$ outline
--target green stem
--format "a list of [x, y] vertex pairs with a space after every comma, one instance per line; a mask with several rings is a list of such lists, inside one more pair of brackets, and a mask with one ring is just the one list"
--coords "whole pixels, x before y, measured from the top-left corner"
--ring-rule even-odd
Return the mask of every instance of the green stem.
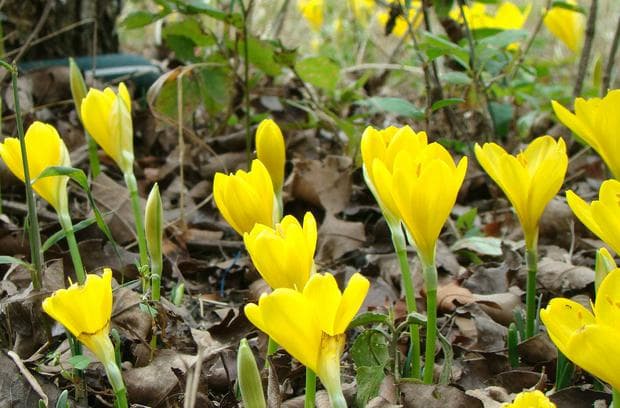
[[153, 261], [151, 264], [151, 283], [152, 301], [159, 301], [161, 296], [160, 294], [161, 280], [162, 266], [161, 262], [157, 262]]
[[120, 370], [114, 361], [109, 362], [111, 363], [104, 364], [106, 373], [114, 391], [115, 397], [115, 408], [128, 408], [126, 388], [124, 384]]
[[423, 260], [423, 264], [427, 301], [427, 329], [425, 349], [425, 360], [423, 378], [424, 384], [432, 384], [433, 378], [435, 355], [435, 348], [437, 336], [437, 273], [434, 261], [426, 264]]
[[310, 369], [306, 367], [305, 393], [304, 408], [314, 408], [315, 404], [316, 386], [316, 374]]
[[620, 408], [620, 390], [618, 390], [615, 388], [613, 388], [612, 391], [612, 408]]
[[535, 333], [536, 311], [536, 287], [537, 279], [536, 281], [537, 269], [537, 256], [536, 249], [526, 248], [526, 259], [528, 272], [527, 276], [526, 291], [526, 338], [532, 337]]
[[77, 281], [80, 285], [84, 283], [86, 279], [86, 274], [79, 251], [77, 242], [75, 236], [72, 221], [67, 210], [60, 210], [58, 213], [59, 220], [64, 232], [77, 278]]
[[28, 163], [24, 132], [18, 93], [17, 77], [18, 73], [16, 65], [10, 66], [4, 62], [1, 64], [11, 71], [12, 77], [12, 83], [17, 131], [22, 155], [22, 162], [24, 173], [24, 179], [27, 205], [28, 209], [28, 235], [31, 253], [31, 259], [33, 266], [31, 270], [31, 278], [34, 290], [40, 290], [42, 286], [41, 270], [43, 262], [41, 248], [41, 241], [34, 195], [32, 187]]
[[[399, 222], [398, 224], [390, 226], [392, 242], [399, 261], [405, 292], [405, 297], [408, 314], [417, 311], [415, 296], [415, 291], [409, 265], [404, 234]], [[410, 327], [410, 334], [411, 342], [410, 346], [411, 364], [409, 368], [406, 361], [404, 369], [405, 374], [410, 373], [413, 378], [420, 378], [420, 342], [419, 327], [413, 323]]]
[[[133, 172], [128, 172], [124, 174], [125, 182], [129, 191], [133, 210], [137, 234], [141, 269], [148, 267], [148, 258], [146, 241], [144, 224], [141, 206], [137, 188], [137, 182]], [[143, 289], [146, 290], [147, 285], [146, 279], [144, 279], [144, 270], [140, 270], [143, 277]]]

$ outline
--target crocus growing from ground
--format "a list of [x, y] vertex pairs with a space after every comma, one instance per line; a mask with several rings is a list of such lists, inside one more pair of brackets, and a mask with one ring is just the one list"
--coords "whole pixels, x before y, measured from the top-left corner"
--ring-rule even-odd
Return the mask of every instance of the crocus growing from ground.
[[[578, 52], [582, 44], [585, 30], [585, 18], [583, 14], [577, 11], [557, 6], [552, 6], [550, 10], [545, 14], [544, 23], [547, 28], [555, 37], [559, 39], [574, 53]], [[569, 4], [576, 5], [576, 1], [568, 0]]]
[[[415, 30], [420, 26], [423, 20], [422, 10], [422, 2], [418, 0], [411, 1], [409, 10], [404, 12], [408, 17], [408, 22], [404, 17], [404, 15], [398, 15], [395, 19], [391, 34], [401, 38], [408, 34], [410, 27]], [[390, 19], [390, 13], [387, 11], [383, 11], [378, 14], [379, 23], [384, 27]], [[390, 3], [400, 2], [404, 10], [404, 1], [400, 0], [394, 0]]]
[[[81, 104], [81, 117], [84, 127], [105, 153], [113, 159], [122, 171], [124, 179], [130, 194], [139, 248], [141, 272], [144, 273], [148, 265], [148, 259], [143, 216], [138, 193], [138, 188], [133, 169], [134, 160], [133, 137], [133, 128], [131, 114], [131, 101], [128, 90], [124, 84], [120, 82], [117, 94], [110, 88], [106, 88], [102, 91], [91, 88]], [[143, 289], [147, 288], [147, 283], [143, 273]]]
[[115, 358], [114, 348], [109, 337], [110, 324], [112, 309], [112, 290], [111, 283], [112, 273], [110, 269], [105, 269], [102, 277], [92, 274], [88, 274], [84, 284], [73, 283], [68, 289], [60, 289], [44, 300], [42, 306], [45, 312], [60, 323], [95, 355], [105, 368], [108, 378], [114, 390], [118, 407], [127, 408], [126, 392], [121, 373], [116, 363]]
[[489, 175], [502, 189], [513, 206], [524, 231], [528, 269], [526, 300], [527, 309], [526, 320], [526, 337], [532, 337], [535, 331], [537, 254], [538, 228], [539, 221], [547, 204], [557, 193], [562, 186], [568, 163], [564, 141], [560, 138], [557, 142], [549, 136], [541, 136], [532, 141], [524, 151], [514, 156], [510, 155], [499, 145], [492, 143], [487, 143], [482, 146], [475, 144], [475, 154], [480, 164]]
[[214, 180], [213, 193], [215, 202], [224, 219], [240, 234], [249, 233], [256, 224], [262, 224], [271, 227], [275, 225], [274, 205], [275, 199], [272, 182], [268, 170], [260, 160], [253, 160], [250, 171], [239, 170], [234, 174], [227, 175], [223, 173], [216, 173]]
[[502, 405], [502, 408], [556, 408], [556, 405], [547, 398], [542, 392], [538, 390], [532, 391], [524, 391], [518, 394], [517, 395], [512, 403]]
[[556, 101], [552, 101], [553, 110], [560, 121], [587, 144], [598, 153], [616, 179], [620, 178], [620, 146], [617, 142], [617, 133], [620, 128], [620, 89], [610, 90], [604, 98], [592, 98], [588, 99], [576, 98], [574, 104], [575, 110], [574, 114]]
[[[32, 185], [34, 191], [51, 205], [55, 209], [66, 236], [78, 282], [84, 282], [85, 274], [81, 258], [78, 249], [69, 212], [67, 186], [69, 176], [57, 175], [38, 178], [47, 167], [71, 167], [69, 151], [55, 128], [51, 125], [36, 121], [27, 129], [25, 136], [25, 142], [28, 159], [28, 166], [30, 178], [35, 181]], [[0, 145], [0, 155], [7, 166], [20, 180], [24, 181], [24, 169], [19, 141], [17, 138], [7, 137]]]
[[[408, 314], [416, 311], [415, 291], [409, 267], [405, 237], [403, 232], [400, 213], [393, 196], [393, 175], [396, 156], [400, 151], [406, 151], [415, 156], [427, 146], [427, 136], [425, 132], [414, 132], [408, 125], [401, 128], [391, 126], [382, 130], [378, 130], [368, 126], [361, 138], [361, 150], [363, 162], [363, 172], [366, 183], [377, 201], [390, 230], [393, 245], [399, 260], [405, 294]], [[417, 378], [420, 374], [420, 345], [418, 327], [413, 324], [410, 328], [411, 342], [411, 375]], [[404, 367], [407, 372], [408, 367]]]
[[340, 360], [345, 344], [345, 331], [361, 306], [369, 288], [369, 281], [361, 275], [356, 273], [351, 277], [345, 290], [341, 293], [332, 274], [312, 274], [302, 292], [286, 288], [280, 288], [268, 295], [262, 295], [257, 305], [252, 303], [245, 306], [245, 314], [253, 324], [272, 338], [296, 359], [317, 374], [327, 391], [333, 407], [346, 407], [340, 380]]
[[620, 319], [620, 269], [614, 269], [603, 280], [598, 291], [592, 312], [580, 304], [571, 300], [563, 298], [555, 298], [551, 300], [547, 307], [541, 310], [540, 314], [551, 339], [561, 352], [577, 365], [609, 384], [616, 390], [620, 389], [620, 344], [618, 340], [620, 329], [617, 324]]
[[265, 119], [260, 123], [256, 132], [256, 149], [257, 157], [266, 167], [270, 175], [273, 186], [274, 193], [276, 197], [278, 206], [278, 219], [282, 218], [282, 212], [283, 208], [282, 199], [282, 188], [284, 179], [285, 155], [285, 142], [281, 131], [278, 125], [272, 119]]
[[436, 336], [437, 298], [437, 272], [435, 264], [436, 241], [455, 203], [457, 195], [465, 176], [467, 165], [467, 158], [463, 157], [456, 166], [448, 150], [437, 143], [432, 143], [414, 153], [406, 150], [399, 151], [394, 159], [392, 181], [392, 194], [401, 218], [417, 248], [417, 252], [422, 264], [427, 301], [427, 333], [423, 379], [426, 384], [433, 382], [433, 376]]
[[274, 228], [261, 224], [256, 224], [250, 232], [244, 234], [245, 245], [254, 265], [263, 278], [271, 288], [289, 288], [302, 291], [310, 276], [315, 271], [314, 259], [317, 237], [317, 225], [312, 213], [308, 212], [304, 215], [303, 227], [296, 218], [290, 215], [285, 216]]
[[323, 24], [324, 16], [324, 0], [298, 0], [297, 4], [299, 10], [310, 26], [314, 31], [320, 31]]

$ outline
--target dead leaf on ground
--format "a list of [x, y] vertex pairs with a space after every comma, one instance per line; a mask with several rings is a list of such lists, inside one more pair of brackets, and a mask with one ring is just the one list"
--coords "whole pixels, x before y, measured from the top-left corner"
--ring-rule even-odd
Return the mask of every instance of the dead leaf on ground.
[[343, 210], [349, 203], [352, 188], [351, 183], [352, 162], [351, 158], [344, 156], [328, 156], [322, 161], [314, 160], [294, 159], [292, 173], [285, 187], [292, 197], [299, 199], [318, 207], [324, 208], [328, 213], [335, 214]]
[[594, 407], [597, 401], [603, 401], [606, 406], [610, 406], [611, 400], [611, 394], [590, 389], [586, 387], [572, 386], [563, 389], [549, 396], [550, 400], [555, 403], [558, 407], [565, 408], [571, 408]]
[[440, 312], [449, 313], [455, 311], [458, 306], [466, 305], [472, 303], [474, 300], [474, 295], [467, 289], [462, 287], [458, 281], [454, 280], [449, 281], [444, 283], [440, 283], [437, 289], [437, 299], [438, 309]]
[[184, 374], [188, 367], [192, 366], [196, 360], [196, 356], [187, 355], [181, 354], [171, 350], [160, 350], [150, 364], [144, 367], [134, 368], [124, 371], [123, 375], [128, 394], [128, 399], [135, 403], [156, 407], [174, 392], [183, 392], [183, 385], [179, 383], [178, 377], [175, 375], [175, 371]]
[[[38, 402], [41, 398], [35, 391], [25, 377], [24, 377], [15, 363], [4, 351], [0, 351], [0, 407], [21, 408], [30, 408], [38, 406]], [[32, 372], [32, 374], [40, 386], [50, 402], [50, 406], [55, 406], [60, 391], [55, 385], [51, 383], [44, 377]]]
[[518, 344], [517, 349], [523, 362], [527, 364], [535, 364], [553, 361], [553, 360], [557, 359], [557, 349], [551, 341], [546, 333], [540, 333]]
[[548, 258], [543, 258], [538, 264], [537, 281], [542, 287], [551, 292], [559, 295], [569, 291], [581, 290], [585, 288], [589, 285], [593, 284], [595, 272], [591, 269], [583, 266], [577, 266], [564, 262], [555, 261]]
[[[469, 342], [463, 342], [461, 345], [469, 350], [489, 352], [503, 350], [506, 344], [507, 328], [497, 323], [486, 314], [479, 304], [471, 303], [466, 305], [458, 307], [456, 313], [462, 319], [455, 319], [456, 324], [462, 332], [466, 331]], [[466, 320], [470, 320], [469, 324]]]
[[514, 310], [518, 309], [522, 304], [520, 296], [512, 292], [506, 292], [504, 293], [500, 293], [484, 295], [476, 294], [473, 295], [475, 302], [495, 321], [507, 327], [509, 326], [514, 319]]
[[328, 213], [320, 227], [318, 233], [319, 239], [316, 258], [318, 263], [330, 263], [338, 259], [348, 252], [352, 251], [361, 247], [365, 244], [365, 235], [364, 224], [357, 222], [344, 221], [336, 218]]
[[469, 396], [464, 392], [457, 388], [452, 386], [434, 385], [411, 383], [404, 383], [399, 386], [401, 392], [403, 407], [408, 408], [441, 408], [448, 407], [471, 408], [482, 408], [483, 406], [481, 401], [473, 397]]

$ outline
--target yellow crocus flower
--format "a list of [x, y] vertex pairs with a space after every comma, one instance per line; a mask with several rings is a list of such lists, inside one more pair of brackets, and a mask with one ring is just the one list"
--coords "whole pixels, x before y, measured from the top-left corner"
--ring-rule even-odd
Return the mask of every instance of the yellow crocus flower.
[[[55, 128], [51, 125], [36, 121], [28, 128], [25, 135], [25, 142], [28, 161], [29, 179], [34, 180], [49, 166], [71, 166], [69, 153], [66, 146]], [[50, 176], [35, 181], [32, 186], [33, 190], [59, 212], [67, 208], [67, 190], [68, 176]], [[7, 136], [0, 145], [0, 156], [12, 173], [24, 182], [24, 170], [19, 139]]]
[[[552, 34], [563, 42], [572, 52], [576, 53], [582, 45], [585, 29], [585, 17], [579, 12], [560, 7], [552, 7], [547, 13], [544, 19], [544, 23], [547, 28]], [[577, 2], [569, 0], [568, 3], [576, 6]]]
[[620, 89], [610, 90], [604, 98], [591, 98], [586, 100], [582, 98], [575, 98], [575, 115], [556, 101], [552, 101], [552, 107], [558, 119], [574, 133], [598, 153], [616, 179], [620, 178], [620, 146], [617, 142], [620, 125]]
[[59, 289], [43, 301], [42, 306], [43, 310], [55, 320], [62, 324], [68, 331], [90, 350], [103, 365], [117, 397], [123, 400], [123, 406], [127, 407], [125, 392], [125, 388], [120, 370], [116, 364], [114, 348], [109, 336], [113, 299], [111, 282], [112, 272], [109, 268], [105, 268], [102, 276], [88, 274], [83, 285], [73, 283], [68, 289]]
[[332, 405], [336, 405], [334, 399], [342, 398], [340, 378], [340, 360], [345, 344], [345, 331], [362, 304], [369, 288], [369, 281], [357, 272], [351, 277], [345, 290], [341, 293], [332, 274], [312, 274], [302, 292], [287, 288], [278, 288], [268, 295], [262, 295], [257, 305], [252, 303], [245, 306], [245, 314], [252, 323], [281, 346], [296, 359], [317, 374], [328, 392]]
[[620, 389], [620, 344], [618, 340], [620, 329], [618, 325], [620, 318], [620, 269], [614, 269], [605, 277], [598, 290], [592, 312], [580, 304], [571, 300], [563, 298], [555, 298], [551, 300], [548, 306], [540, 311], [540, 316], [546, 327], [550, 338], [562, 353], [578, 366], [611, 385], [615, 389]]
[[538, 231], [538, 223], [547, 204], [558, 192], [562, 185], [567, 168], [568, 160], [564, 141], [560, 138], [557, 142], [550, 136], [542, 136], [533, 140], [524, 151], [514, 156], [510, 155], [500, 146], [494, 143], [486, 143], [482, 146], [475, 144], [475, 154], [481, 166], [498, 185], [502, 189], [513, 206], [523, 229], [527, 248], [531, 250], [536, 250]]
[[570, 190], [566, 192], [567, 201], [573, 212], [585, 226], [607, 244], [618, 254], [620, 254], [620, 220], [618, 217], [620, 210], [620, 203], [618, 199], [620, 196], [620, 181], [613, 179], [602, 182], [599, 192], [599, 199], [593, 201], [589, 205], [575, 193]]
[[244, 233], [244, 241], [248, 252], [256, 268], [263, 278], [271, 288], [289, 288], [301, 291], [315, 268], [314, 263], [314, 256], [317, 238], [317, 225], [312, 213], [308, 212], [304, 215], [303, 227], [296, 218], [290, 215], [285, 216], [274, 228], [261, 224], [256, 224], [250, 233]]
[[282, 188], [284, 177], [285, 155], [285, 145], [282, 133], [278, 125], [272, 119], [264, 119], [259, 125], [256, 132], [256, 148], [257, 158], [264, 164], [268, 171], [272, 180], [274, 193], [278, 194]]
[[522, 392], [517, 395], [512, 403], [504, 404], [503, 403], [502, 408], [556, 408], [556, 405], [547, 398], [547, 396], [537, 389], [533, 391], [526, 391]]
[[112, 288], [111, 283], [112, 271], [106, 267], [102, 276], [88, 273], [84, 285], [74, 283], [68, 288], [55, 291], [52, 295], [44, 300], [42, 306], [45, 312], [64, 326], [68, 331], [93, 352], [101, 362], [115, 361], [113, 347], [108, 336], [112, 309]]
[[457, 195], [465, 176], [467, 165], [467, 157], [463, 157], [456, 166], [448, 151], [438, 143], [431, 143], [415, 154], [403, 150], [396, 155], [393, 166], [392, 187], [393, 198], [406, 227], [417, 247], [419, 256], [425, 265], [434, 265], [436, 242], [443, 226], [455, 203]]
[[251, 170], [248, 172], [240, 170], [233, 174], [216, 173], [214, 180], [213, 192], [215, 203], [225, 220], [240, 234], [249, 233], [256, 223], [274, 227], [275, 215], [274, 217], [275, 199], [272, 182], [268, 170], [260, 160], [254, 159], [251, 165]]
[[109, 86], [102, 91], [91, 88], [82, 102], [81, 109], [81, 116], [84, 127], [105, 153], [113, 159], [124, 174], [133, 172], [134, 155], [133, 150], [133, 132], [131, 114], [131, 100], [127, 89], [124, 83], [120, 83], [116, 94]]
[[415, 156], [419, 152], [427, 146], [427, 134], [423, 131], [417, 133], [408, 126], [400, 128], [391, 126], [382, 130], [378, 130], [370, 126], [363, 133], [361, 141], [361, 149], [364, 177], [369, 188], [373, 194], [388, 222], [396, 225], [400, 219], [399, 210], [393, 198], [392, 185], [392, 177], [394, 170], [394, 164], [397, 154], [402, 151], [406, 151]]
[[323, 24], [324, 16], [324, 0], [298, 0], [298, 9], [309, 24], [312, 29], [316, 31], [320, 30]]

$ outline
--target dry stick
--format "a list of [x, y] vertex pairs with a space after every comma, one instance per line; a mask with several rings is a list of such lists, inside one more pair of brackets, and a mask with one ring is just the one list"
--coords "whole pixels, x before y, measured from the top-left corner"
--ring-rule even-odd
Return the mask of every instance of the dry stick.
[[598, 0], [591, 0], [591, 5], [587, 22], [585, 37], [582, 53], [580, 59], [577, 76], [573, 92], [573, 99], [580, 96], [587, 71], [594, 37], [596, 29], [596, 19], [598, 4]]
[[32, 42], [38, 35], [47, 19], [52, 8], [54, 4], [54, 0], [48, 0], [42, 13], [40, 18], [35, 27], [28, 37], [18, 53], [12, 62], [16, 64], [27, 51], [29, 48]]
[[178, 124], [177, 128], [178, 136], [179, 158], [179, 167], [180, 189], [179, 201], [180, 213], [180, 222], [182, 231], [186, 231], [187, 227], [185, 217], [185, 196], [184, 173], [185, 140], [183, 134], [183, 78], [186, 71], [182, 70], [181, 74], [177, 78], [177, 116]]
[[619, 17], [615, 33], [608, 58], [608, 59], [603, 75], [601, 90], [601, 96], [605, 95], [609, 89], [611, 84], [611, 76], [612, 70], [615, 65], [615, 60], [616, 54], [618, 50], [620, 42], [620, 17]]

